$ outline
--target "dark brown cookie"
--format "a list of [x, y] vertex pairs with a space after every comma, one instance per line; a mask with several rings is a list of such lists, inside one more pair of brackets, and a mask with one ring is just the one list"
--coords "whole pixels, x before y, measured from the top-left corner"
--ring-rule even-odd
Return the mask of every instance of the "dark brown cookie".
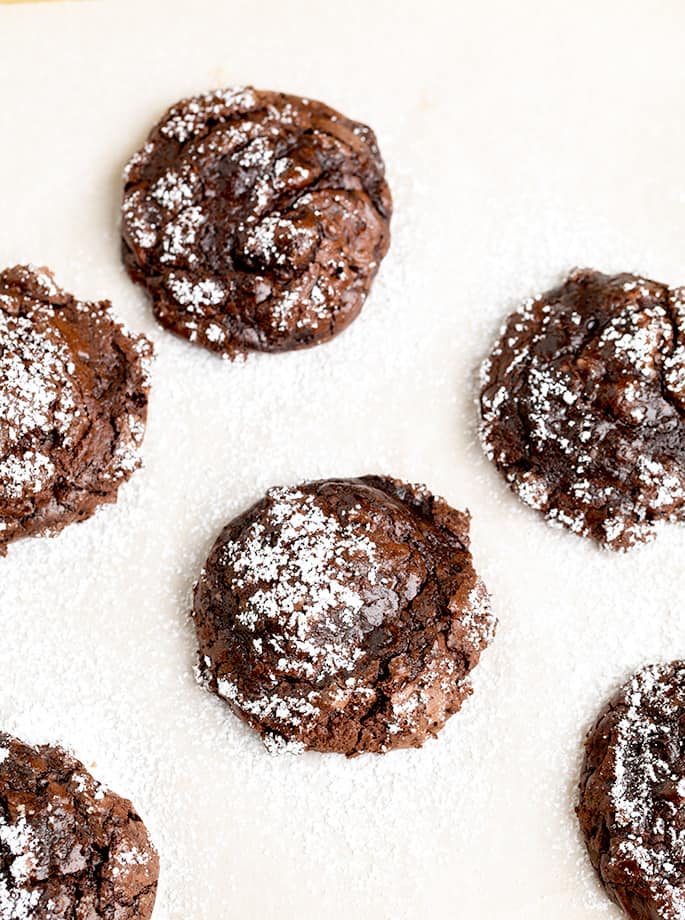
[[312, 750], [353, 754], [421, 746], [428, 736], [435, 735], [471, 691], [468, 676], [493, 636], [495, 624], [485, 587], [474, 570], [469, 549], [469, 517], [423, 489], [383, 477], [369, 476], [358, 479], [317, 481], [294, 488], [276, 488], [222, 531], [210, 554], [195, 590], [194, 613], [199, 645], [198, 679], [230, 704], [235, 711], [260, 732], [269, 750]]
[[153, 349], [145, 337], [132, 335], [112, 318], [108, 302], [84, 303], [58, 288], [48, 270], [21, 266], [0, 272], [0, 556], [5, 554], [9, 543], [25, 536], [57, 532], [69, 523], [89, 518], [100, 504], [115, 501], [119, 487], [139, 465], [138, 453], [146, 421], [148, 385], [147, 368]]
[[60, 748], [50, 746], [30, 747], [6, 734], [0, 732], [0, 919], [9, 920], [146, 920], [152, 915], [160, 862], [143, 823], [131, 803], [98, 784], [80, 762]]
[[544, 514], [551, 521], [618, 551], [653, 538], [657, 521], [682, 520], [685, 515], [685, 350], [681, 339], [685, 318], [685, 291], [629, 274], [607, 276], [591, 270], [575, 271], [561, 287], [530, 300], [507, 320], [498, 343], [483, 367], [481, 401], [482, 422], [481, 435], [485, 451], [521, 499]]
[[177, 334], [230, 357], [250, 351], [275, 352], [311, 346], [326, 341], [343, 330], [358, 315], [389, 244], [389, 224], [392, 202], [374, 132], [318, 102], [285, 94], [242, 88], [211, 93], [179, 102], [168, 111], [126, 168], [122, 226], [124, 262], [132, 279], [147, 288], [157, 321]]
[[634, 920], [685, 920], [685, 661], [644, 667], [615, 694], [603, 710], [587, 737], [577, 814], [592, 862], [611, 898]]

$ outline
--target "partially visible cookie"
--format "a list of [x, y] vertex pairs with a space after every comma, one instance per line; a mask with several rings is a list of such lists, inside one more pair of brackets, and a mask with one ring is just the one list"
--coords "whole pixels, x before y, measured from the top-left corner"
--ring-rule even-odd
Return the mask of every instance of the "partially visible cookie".
[[671, 663], [647, 666], [634, 675], [607, 703], [587, 737], [577, 813], [592, 863], [609, 895], [633, 920], [685, 920], [685, 661], [675, 661]]
[[130, 802], [98, 784], [80, 762], [60, 748], [49, 746], [31, 747], [4, 733], [0, 733], [0, 919], [10, 920], [149, 920], [154, 906], [159, 868], [159, 860], [143, 823]]
[[109, 302], [80, 302], [57, 286], [49, 270], [20, 266], [0, 272], [0, 556], [6, 553], [8, 544], [22, 537], [57, 532], [71, 522], [86, 520], [101, 504], [115, 501], [119, 487], [139, 465], [139, 450], [143, 438], [147, 413], [148, 365], [153, 349], [146, 337], [132, 335], [112, 318]]
[[437, 733], [470, 693], [469, 675], [493, 636], [495, 624], [485, 586], [474, 569], [469, 546], [469, 517], [423, 489], [384, 477], [368, 476], [357, 479], [334, 479], [270, 490], [262, 500], [226, 526], [212, 549], [195, 590], [194, 615], [199, 645], [198, 676], [201, 683], [217, 694], [261, 734], [269, 750], [338, 752], [348, 755], [419, 746]]
[[317, 345], [340, 333], [358, 315], [388, 246], [392, 201], [384, 176], [384, 167], [373, 132], [321, 103], [291, 95], [243, 88], [213, 92], [178, 102], [164, 116], [126, 168], [122, 215], [123, 259], [131, 277], [148, 291], [157, 321], [177, 334], [230, 357], [251, 351], [275, 352]]
[[484, 449], [519, 497], [553, 522], [619, 551], [654, 538], [656, 522], [683, 519], [685, 510], [685, 291], [629, 274], [609, 276], [590, 270], [575, 271], [560, 287], [528, 301], [508, 318], [499, 340], [482, 369], [481, 436]]

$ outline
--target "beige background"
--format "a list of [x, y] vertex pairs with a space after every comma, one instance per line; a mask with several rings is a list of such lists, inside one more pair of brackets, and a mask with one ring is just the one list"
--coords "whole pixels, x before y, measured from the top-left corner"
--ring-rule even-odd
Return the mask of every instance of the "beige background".
[[[160, 847], [163, 869], [156, 920], [375, 918], [464, 918], [560, 920], [615, 916], [590, 873], [571, 811], [581, 736], [599, 704], [617, 681], [645, 660], [685, 654], [683, 529], [669, 528], [654, 546], [618, 559], [546, 526], [512, 498], [474, 444], [473, 375], [503, 316], [520, 298], [551, 285], [574, 264], [638, 271], [673, 284], [685, 282], [685, 11], [680, 2], [371, 2], [104, 1], [11, 6], [0, 10], [0, 264], [29, 261], [53, 266], [59, 281], [83, 298], [110, 297], [119, 315], [154, 338], [158, 349], [144, 468], [122, 492], [119, 504], [56, 538], [17, 545], [0, 564], [0, 724], [29, 739], [67, 742], [106, 782], [134, 799]], [[473, 513], [474, 554], [492, 592], [502, 626], [476, 675], [474, 696], [434, 744], [382, 758], [268, 757], [252, 734], [192, 682], [193, 638], [186, 616], [190, 587], [217, 528], [270, 484], [380, 470], [423, 482]], [[377, 129], [396, 202], [393, 245], [363, 315], [338, 341], [307, 353], [226, 363], [156, 329], [142, 294], [127, 281], [118, 259], [117, 219], [121, 167], [168, 104], [196, 90], [246, 82], [320, 98]]]

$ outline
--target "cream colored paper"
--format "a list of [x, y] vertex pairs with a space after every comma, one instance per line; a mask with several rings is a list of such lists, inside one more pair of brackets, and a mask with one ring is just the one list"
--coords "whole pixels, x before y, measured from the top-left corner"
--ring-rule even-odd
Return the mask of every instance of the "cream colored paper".
[[[573, 793], [582, 734], [610, 690], [644, 660], [685, 654], [685, 529], [665, 528], [654, 546], [617, 558], [547, 526], [512, 496], [475, 445], [474, 373], [507, 312], [522, 298], [552, 285], [573, 265], [640, 272], [672, 284], [685, 283], [685, 70], [682, 4], [578, 0], [574, 3], [349, 0], [345, 3], [106, 0], [7, 7], [0, 14], [0, 263], [31, 261], [52, 266], [58, 281], [82, 298], [110, 297], [119, 316], [154, 338], [158, 350], [143, 469], [122, 492], [119, 503], [53, 539], [16, 544], [0, 565], [0, 726], [34, 740], [68, 742], [100, 778], [135, 801], [161, 850], [162, 875], [156, 920], [419, 920], [587, 920], [618, 916], [597, 886], [576, 833]], [[333, 757], [271, 758], [247, 729], [193, 682], [194, 637], [186, 615], [191, 585], [219, 527], [272, 484], [373, 470], [422, 481], [473, 515], [473, 550], [501, 621], [497, 638], [474, 675], [475, 694], [426, 749], [346, 762]], [[340, 339], [309, 352], [226, 363], [166, 334], [154, 324], [143, 293], [129, 282], [120, 264], [117, 222], [122, 167], [167, 105], [192, 92], [244, 82], [318, 97], [376, 129], [395, 197], [392, 248], [362, 315]]]

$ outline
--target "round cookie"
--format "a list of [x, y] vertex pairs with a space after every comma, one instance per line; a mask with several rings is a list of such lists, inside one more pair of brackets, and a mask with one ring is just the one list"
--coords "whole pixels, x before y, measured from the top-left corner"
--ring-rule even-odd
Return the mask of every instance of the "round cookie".
[[194, 592], [194, 614], [199, 646], [198, 681], [228, 702], [237, 714], [258, 730], [270, 751], [315, 751], [355, 754], [421, 746], [427, 737], [435, 735], [471, 691], [468, 676], [493, 636], [495, 626], [486, 589], [474, 569], [469, 548], [469, 517], [423, 489], [384, 477], [368, 476], [357, 479], [334, 479], [270, 490], [263, 499], [224, 528], [210, 554]]
[[671, 663], [647, 666], [631, 678], [606, 705], [586, 739], [577, 814], [593, 865], [609, 895], [633, 920], [685, 920], [685, 661], [675, 661]]
[[0, 733], [0, 919], [5, 920], [90, 920], [97, 917], [106, 920], [146, 920], [152, 915], [159, 869], [159, 859], [143, 823], [131, 803], [98, 784], [79, 761], [61, 749], [49, 745], [33, 748], [4, 733]]
[[167, 112], [126, 168], [122, 217], [123, 259], [130, 276], [148, 290], [156, 319], [172, 332], [229, 357], [252, 351], [277, 352], [317, 345], [340, 333], [358, 315], [388, 246], [392, 203], [375, 137], [370, 128], [350, 120], [319, 102], [280, 93], [241, 88], [214, 92], [181, 101]]
[[681, 337], [685, 319], [685, 291], [629, 274], [609, 276], [590, 270], [575, 271], [559, 288], [529, 300], [505, 322], [500, 338], [482, 369], [481, 438], [486, 453], [523, 501], [542, 512], [551, 521], [618, 551], [653, 538], [657, 521], [682, 520], [685, 515], [685, 353]]
[[71, 522], [88, 519], [100, 504], [116, 501], [118, 487], [137, 469], [147, 413], [148, 365], [153, 348], [145, 337], [132, 335], [111, 317], [109, 302], [83, 303], [57, 287], [49, 270], [20, 266], [0, 272], [0, 556], [6, 553], [8, 544], [22, 537], [57, 532]]

